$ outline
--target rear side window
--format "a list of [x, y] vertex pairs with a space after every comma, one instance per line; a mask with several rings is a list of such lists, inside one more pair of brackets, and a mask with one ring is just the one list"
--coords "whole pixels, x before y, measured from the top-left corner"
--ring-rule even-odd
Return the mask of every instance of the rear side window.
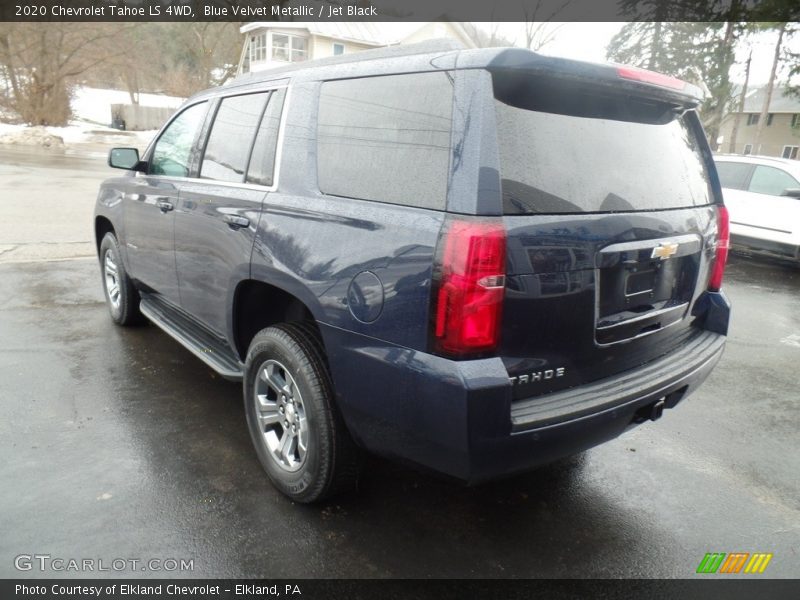
[[217, 111], [207, 143], [200, 171], [200, 178], [239, 183], [244, 182], [248, 159], [258, 124], [264, 109], [269, 93], [259, 93], [223, 98]]
[[800, 188], [800, 184], [790, 175], [782, 170], [776, 168], [765, 166], [756, 166], [748, 189], [751, 192], [778, 196], [788, 189], [796, 189]]
[[254, 144], [247, 175], [247, 182], [267, 186], [272, 186], [279, 127], [286, 89], [284, 88], [272, 93], [262, 118]]
[[442, 72], [385, 76], [328, 82], [322, 84], [318, 120], [318, 174], [320, 191], [327, 194], [440, 210], [445, 208], [449, 165], [453, 87], [451, 74]]
[[604, 212], [642, 211], [704, 205], [712, 202], [706, 169], [691, 126], [681, 118], [664, 123], [648, 123], [550, 113], [515, 107], [496, 100], [496, 111], [504, 209], [505, 214]]
[[716, 166], [720, 181], [722, 187], [726, 188], [742, 190], [746, 188], [748, 178], [753, 166], [743, 163], [717, 161]]

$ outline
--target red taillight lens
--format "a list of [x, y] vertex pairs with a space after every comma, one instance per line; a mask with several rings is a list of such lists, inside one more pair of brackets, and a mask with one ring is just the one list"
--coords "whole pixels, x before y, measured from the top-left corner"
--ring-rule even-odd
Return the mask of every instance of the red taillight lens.
[[465, 220], [454, 220], [446, 226], [441, 257], [440, 274], [435, 308], [434, 335], [436, 349], [448, 354], [461, 355], [494, 349], [499, 341], [502, 304], [504, 296], [506, 235], [502, 223], [496, 222]]
[[687, 86], [686, 82], [676, 78], [656, 72], [629, 66], [621, 66], [617, 68], [618, 77], [622, 78], [647, 83], [678, 90], [682, 90]]
[[725, 268], [728, 256], [730, 244], [729, 215], [728, 210], [725, 206], [721, 205], [717, 207], [717, 231], [716, 254], [709, 281], [708, 290], [714, 292], [718, 292], [721, 287]]

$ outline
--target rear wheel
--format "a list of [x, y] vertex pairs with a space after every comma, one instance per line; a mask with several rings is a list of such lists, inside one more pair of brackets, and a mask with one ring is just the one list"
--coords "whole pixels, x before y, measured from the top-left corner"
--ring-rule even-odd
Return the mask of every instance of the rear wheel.
[[308, 504], [356, 487], [359, 468], [358, 450], [350, 437], [333, 401], [333, 391], [321, 343], [314, 328], [306, 324], [293, 323], [269, 327], [258, 333], [251, 343], [246, 361], [244, 388], [245, 409], [249, 431], [262, 466], [277, 489], [295, 501]]
[[103, 285], [107, 304], [113, 321], [121, 326], [129, 325], [142, 322], [142, 318], [139, 308], [140, 297], [132, 282], [128, 276], [121, 258], [118, 241], [113, 233], [107, 232], [101, 241], [99, 253]]

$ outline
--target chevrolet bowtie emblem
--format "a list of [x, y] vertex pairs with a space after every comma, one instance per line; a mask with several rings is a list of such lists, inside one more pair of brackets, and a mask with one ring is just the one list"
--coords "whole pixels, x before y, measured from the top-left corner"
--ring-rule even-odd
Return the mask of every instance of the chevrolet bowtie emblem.
[[651, 256], [652, 259], [658, 258], [662, 260], [666, 260], [672, 256], [676, 253], [679, 247], [679, 243], [663, 243], [653, 248]]

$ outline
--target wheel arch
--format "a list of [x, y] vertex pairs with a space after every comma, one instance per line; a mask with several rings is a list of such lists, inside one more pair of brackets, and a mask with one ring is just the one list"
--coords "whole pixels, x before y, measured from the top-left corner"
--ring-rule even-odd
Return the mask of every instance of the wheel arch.
[[265, 328], [276, 324], [302, 321], [309, 322], [316, 328], [316, 321], [321, 309], [313, 296], [309, 292], [305, 293], [296, 287], [291, 289], [259, 279], [245, 279], [237, 285], [232, 297], [231, 324], [232, 339], [236, 353], [243, 362], [246, 357], [250, 343], [257, 333]]
[[102, 215], [95, 216], [94, 226], [96, 247], [98, 254], [102, 240], [107, 233], [113, 233], [116, 237], [116, 231], [110, 219]]

